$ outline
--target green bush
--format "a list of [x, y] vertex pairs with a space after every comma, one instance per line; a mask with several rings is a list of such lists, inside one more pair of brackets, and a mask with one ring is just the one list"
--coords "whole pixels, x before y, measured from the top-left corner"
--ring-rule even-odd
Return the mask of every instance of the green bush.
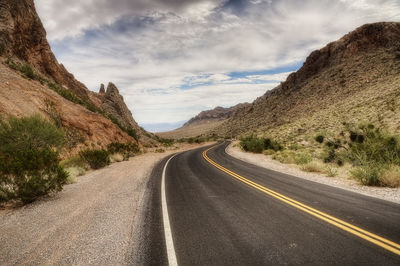
[[3, 121], [0, 122], [0, 201], [7, 201], [13, 199], [18, 199], [25, 203], [32, 202], [38, 197], [54, 191], [60, 191], [65, 183], [68, 175], [59, 164], [60, 160], [58, 150], [64, 143], [64, 135], [62, 131], [46, 120], [37, 115], [20, 118], [10, 117], [7, 122]]
[[140, 150], [137, 144], [132, 143], [126, 144], [125, 143], [113, 142], [107, 146], [107, 151], [108, 149], [109, 153], [114, 154], [118, 153], [123, 155], [124, 159], [125, 160], [134, 155], [140, 152]]
[[101, 149], [88, 149], [80, 152], [80, 157], [81, 155], [82, 159], [86, 161], [89, 166], [93, 169], [98, 169], [106, 166], [110, 164], [110, 160], [109, 153], [107, 150]]
[[247, 152], [260, 153], [262, 153], [264, 149], [264, 139], [262, 139], [254, 137], [249, 137], [241, 139], [240, 144], [243, 150]]
[[298, 153], [300, 154], [295, 154], [294, 157], [295, 164], [300, 165], [304, 165], [310, 163], [312, 160], [312, 158], [310, 154], [304, 153]]
[[263, 139], [264, 144], [264, 148], [265, 150], [270, 149], [270, 150], [279, 151], [283, 150], [283, 146], [277, 142], [268, 138], [264, 138], [266, 139]]
[[323, 143], [325, 138], [323, 135], [317, 135], [315, 138], [315, 140], [319, 143]]
[[351, 170], [350, 173], [353, 178], [357, 180], [361, 183], [365, 185], [373, 186], [374, 185], [379, 185], [381, 184], [380, 179], [381, 173], [382, 175], [383, 170], [382, 166], [370, 164], [367, 165], [359, 166]]
[[283, 150], [283, 146], [279, 144], [279, 143], [268, 138], [258, 138], [253, 136], [249, 136], [251, 137], [242, 138], [240, 142], [241, 148], [245, 151], [257, 153], [262, 153], [264, 149], [265, 150], [269, 150], [278, 151]]
[[173, 145], [175, 141], [174, 140], [174, 139], [163, 138], [157, 137], [156, 136], [157, 141], [158, 141], [164, 145], [165, 147], [169, 147]]

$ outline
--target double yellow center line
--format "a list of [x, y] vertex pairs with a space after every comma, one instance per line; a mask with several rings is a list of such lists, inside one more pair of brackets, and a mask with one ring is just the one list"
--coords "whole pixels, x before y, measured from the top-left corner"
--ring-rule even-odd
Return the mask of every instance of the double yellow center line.
[[207, 156], [207, 152], [217, 146], [213, 146], [203, 152], [203, 156], [206, 161], [217, 168], [233, 177], [238, 180], [270, 196], [307, 213], [313, 216], [339, 228], [361, 238], [381, 247], [398, 255], [400, 255], [400, 245], [396, 243], [348, 223], [342, 220], [308, 206], [293, 199], [283, 195], [275, 191], [258, 184], [240, 175], [233, 172], [218, 164]]

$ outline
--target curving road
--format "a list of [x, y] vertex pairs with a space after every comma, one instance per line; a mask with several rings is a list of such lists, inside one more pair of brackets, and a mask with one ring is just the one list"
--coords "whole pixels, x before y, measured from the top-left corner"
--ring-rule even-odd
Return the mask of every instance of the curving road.
[[[400, 265], [400, 205], [298, 178], [252, 165], [234, 158], [225, 153], [225, 147], [230, 143], [226, 142], [212, 147], [201, 148], [178, 154], [172, 158], [166, 158], [155, 167], [149, 182], [141, 213], [136, 223], [139, 234], [132, 255], [132, 263], [146, 265], [167, 265], [175, 257], [179, 265], [273, 265], [280, 264], [355, 265]], [[162, 174], [165, 166], [165, 184], [166, 208], [162, 203]], [[165, 218], [169, 221], [173, 243], [168, 242], [169, 227], [165, 223]], [[168, 209], [168, 217], [163, 213], [163, 207]]]

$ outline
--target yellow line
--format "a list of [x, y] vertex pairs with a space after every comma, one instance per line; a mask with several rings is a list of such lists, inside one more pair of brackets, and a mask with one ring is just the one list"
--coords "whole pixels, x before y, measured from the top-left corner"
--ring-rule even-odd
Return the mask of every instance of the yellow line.
[[267, 188], [241, 176], [233, 172], [218, 164], [211, 159], [207, 156], [207, 152], [217, 146], [213, 146], [203, 152], [204, 159], [217, 168], [226, 173], [246, 184], [267, 194], [285, 203], [303, 211], [309, 214], [335, 226], [341, 229], [359, 237], [381, 247], [398, 255], [400, 255], [400, 245], [387, 239], [367, 231], [363, 229], [348, 223], [342, 220], [337, 218], [315, 209], [309, 206], [299, 202], [293, 199], [283, 195], [273, 190]]

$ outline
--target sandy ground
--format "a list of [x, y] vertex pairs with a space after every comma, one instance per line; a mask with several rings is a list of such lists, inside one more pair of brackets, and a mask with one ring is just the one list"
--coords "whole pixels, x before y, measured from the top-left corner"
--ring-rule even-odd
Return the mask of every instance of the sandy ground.
[[179, 149], [172, 149], [162, 153], [148, 153], [134, 157], [127, 161], [113, 164], [103, 169], [91, 172], [78, 178], [78, 183], [66, 186], [63, 191], [55, 195], [40, 200], [32, 204], [17, 209], [1, 210], [0, 215], [0, 265], [36, 265], [40, 264], [53, 265], [115, 265], [128, 264], [127, 257], [131, 252], [134, 218], [149, 175], [154, 165], [167, 155], [199, 146], [185, 144]]
[[341, 177], [328, 177], [323, 175], [301, 171], [301, 170], [290, 165], [284, 164], [274, 160], [265, 155], [261, 154], [248, 153], [243, 151], [233, 142], [226, 150], [227, 153], [236, 158], [250, 163], [259, 166], [284, 173], [316, 182], [332, 186], [366, 195], [398, 203], [400, 203], [400, 188], [369, 187], [360, 185], [353, 180]]

